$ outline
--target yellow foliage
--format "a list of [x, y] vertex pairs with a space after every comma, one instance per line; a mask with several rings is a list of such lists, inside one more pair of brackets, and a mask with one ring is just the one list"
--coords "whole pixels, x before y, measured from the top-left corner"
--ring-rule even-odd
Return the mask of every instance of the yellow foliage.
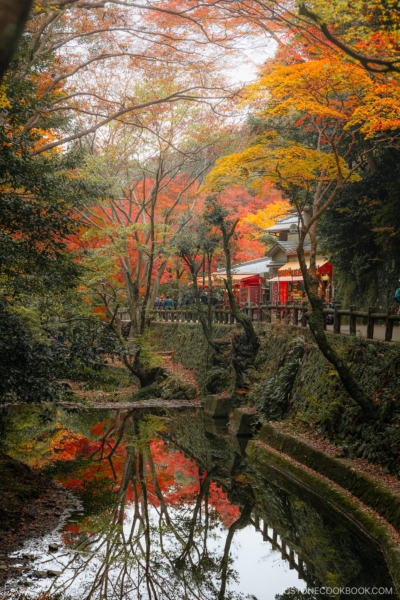
[[[258, 189], [263, 182], [269, 182], [288, 192], [295, 186], [307, 190], [317, 183], [327, 184], [336, 181], [357, 181], [360, 177], [350, 171], [344, 158], [339, 155], [340, 149], [352, 143], [348, 130], [369, 137], [384, 133], [386, 138], [397, 137], [400, 126], [400, 88], [397, 76], [389, 77], [379, 81], [360, 66], [337, 56], [328, 55], [311, 60], [298, 61], [288, 64], [272, 59], [263, 68], [258, 81], [248, 87], [241, 103], [252, 107], [253, 112], [270, 124], [271, 129], [258, 138], [255, 143], [241, 152], [219, 159], [206, 181], [204, 190], [219, 191], [232, 184], [242, 184]], [[307, 134], [314, 134], [315, 147], [311, 148], [296, 141], [288, 141], [286, 131], [288, 126], [298, 128]], [[283, 138], [279, 136], [278, 131], [282, 131]]]
[[257, 113], [265, 117], [289, 117], [297, 114], [303, 126], [307, 123], [316, 130], [318, 125], [338, 125], [348, 129], [355, 126], [361, 126], [360, 132], [370, 137], [377, 132], [393, 131], [399, 128], [400, 120], [400, 87], [398, 77], [389, 75], [384, 81], [377, 80], [360, 66], [349, 61], [341, 60], [337, 57], [326, 57], [288, 65], [273, 61], [265, 67], [259, 80], [248, 88], [242, 103], [252, 105]]
[[250, 223], [260, 229], [260, 235], [264, 229], [273, 225], [280, 219], [287, 215], [291, 209], [290, 203], [286, 200], [279, 200], [268, 205], [263, 209], [254, 214], [250, 214], [241, 220]]
[[11, 109], [11, 105], [7, 97], [6, 92], [6, 84], [4, 80], [0, 85], [0, 110], [9, 109]]
[[[261, 137], [261, 142], [244, 150], [243, 152], [230, 155], [217, 160], [214, 168], [207, 177], [203, 188], [207, 191], [220, 191], [229, 185], [251, 183], [253, 187], [260, 186], [267, 181], [273, 184], [279, 184], [282, 189], [288, 189], [293, 185], [309, 189], [317, 180], [326, 183], [337, 178], [338, 174], [336, 160], [333, 154], [329, 154], [312, 149], [295, 142], [272, 143], [268, 135], [265, 139]], [[343, 158], [337, 158], [344, 177], [348, 176], [349, 170]], [[350, 180], [354, 181], [360, 178], [353, 173]]]

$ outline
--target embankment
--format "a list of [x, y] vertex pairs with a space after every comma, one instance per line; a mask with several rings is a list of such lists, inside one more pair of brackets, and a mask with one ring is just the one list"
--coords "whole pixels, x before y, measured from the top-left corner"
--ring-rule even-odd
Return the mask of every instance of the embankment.
[[[376, 418], [371, 424], [363, 420], [361, 410], [346, 393], [335, 370], [325, 359], [314, 342], [310, 331], [282, 325], [264, 325], [260, 329], [261, 346], [252, 376], [253, 386], [245, 400], [246, 404], [257, 407], [264, 421], [282, 420], [289, 421], [296, 427], [312, 429], [335, 444], [342, 456], [365, 458], [382, 466], [384, 471], [400, 476], [400, 397], [399, 390], [400, 362], [400, 344], [366, 340], [357, 337], [328, 334], [331, 342], [339, 353], [344, 357], [358, 381], [372, 399], [377, 409]], [[159, 348], [174, 350], [176, 360], [196, 374], [201, 388], [210, 366], [211, 354], [199, 323], [154, 323], [152, 327]], [[216, 325], [217, 335], [227, 337], [235, 326]]]

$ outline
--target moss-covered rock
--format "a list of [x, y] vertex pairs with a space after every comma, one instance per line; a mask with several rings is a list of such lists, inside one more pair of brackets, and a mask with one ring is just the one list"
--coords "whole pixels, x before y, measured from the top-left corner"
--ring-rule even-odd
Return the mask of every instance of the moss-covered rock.
[[166, 399], [191, 399], [195, 398], [197, 394], [197, 390], [192, 386], [188, 384], [181, 382], [179, 378], [174, 376], [170, 376], [159, 384], [160, 390], [161, 398]]

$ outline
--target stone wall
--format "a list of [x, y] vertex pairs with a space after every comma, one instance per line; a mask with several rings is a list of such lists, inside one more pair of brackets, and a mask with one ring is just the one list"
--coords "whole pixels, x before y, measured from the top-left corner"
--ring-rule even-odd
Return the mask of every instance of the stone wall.
[[[311, 331], [283, 325], [264, 325], [260, 329], [261, 346], [257, 359], [253, 388], [244, 401], [259, 410], [265, 420], [289, 419], [295, 427], [311, 428], [335, 443], [343, 456], [366, 458], [383, 466], [385, 471], [400, 475], [400, 395], [399, 391], [400, 363], [400, 344], [366, 340], [352, 336], [329, 335], [331, 342], [347, 361], [354, 375], [373, 400], [377, 409], [375, 422], [366, 423], [359, 408], [346, 393], [335, 370], [325, 359], [314, 342]], [[152, 326], [159, 349], [174, 350], [176, 360], [184, 366], [194, 371], [201, 385], [211, 365], [211, 355], [199, 324], [175, 323], [156, 323]], [[216, 334], [221, 337], [229, 335], [233, 326], [216, 325]], [[294, 347], [301, 349], [294, 354]]]
[[[375, 404], [377, 417], [371, 422], [365, 421], [361, 410], [345, 391], [336, 371], [320, 352], [310, 331], [283, 326], [267, 330], [257, 361], [260, 380], [253, 388], [247, 400], [262, 411], [266, 420], [289, 419], [295, 427], [309, 428], [320, 433], [339, 446], [338, 452], [344, 456], [361, 457], [382, 465], [385, 471], [400, 475], [400, 398], [399, 387], [400, 365], [400, 344], [365, 340], [354, 336], [328, 335], [332, 344], [348, 363], [353, 374]], [[292, 348], [299, 342], [302, 337], [303, 352], [297, 355], [298, 369], [289, 368], [293, 358]], [[286, 395], [278, 393], [285, 387], [285, 378], [294, 374], [294, 378]]]

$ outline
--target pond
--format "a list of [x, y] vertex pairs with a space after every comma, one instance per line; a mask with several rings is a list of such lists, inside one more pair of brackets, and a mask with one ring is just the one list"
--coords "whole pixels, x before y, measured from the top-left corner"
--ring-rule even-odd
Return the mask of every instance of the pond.
[[0, 592], [0, 598], [56, 598], [60, 600], [113, 599], [154, 600], [260, 600], [341, 597], [347, 595], [339, 588], [351, 588], [351, 598], [376, 598], [373, 588], [381, 588], [380, 597], [397, 597], [381, 548], [346, 518], [294, 481], [273, 470], [263, 471], [246, 460], [244, 449], [247, 441], [230, 435], [226, 423], [207, 418], [200, 409], [170, 410], [86, 410], [82, 412], [46, 407], [3, 408], [0, 415], [3, 448], [14, 457], [43, 470], [72, 492], [78, 501], [75, 510], [64, 516], [58, 529], [47, 536], [28, 539], [13, 557], [18, 560], [29, 555], [29, 568], [24, 567], [17, 579], [9, 579]]

